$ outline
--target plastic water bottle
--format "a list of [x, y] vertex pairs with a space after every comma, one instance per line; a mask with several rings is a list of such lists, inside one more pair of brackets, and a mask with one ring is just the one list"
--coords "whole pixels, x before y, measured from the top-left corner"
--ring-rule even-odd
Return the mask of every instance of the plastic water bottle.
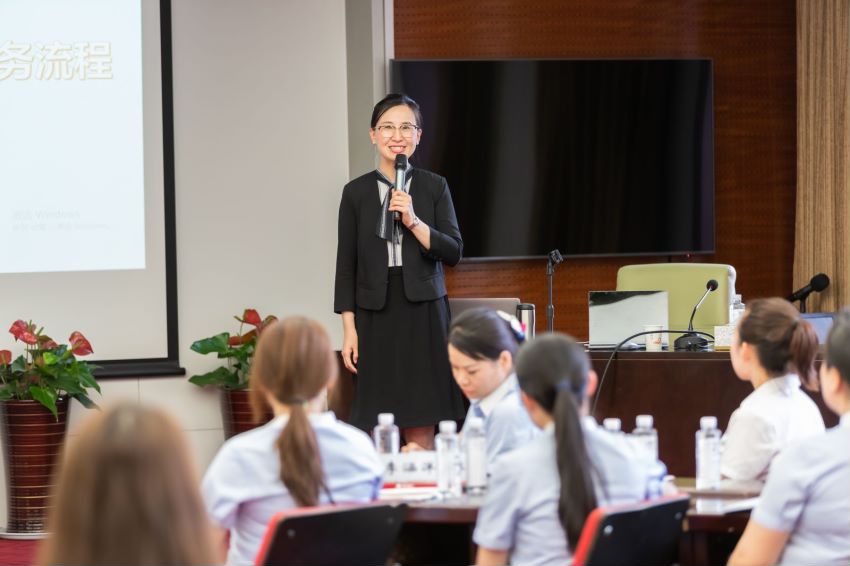
[[435, 437], [437, 472], [437, 489], [444, 498], [460, 497], [462, 490], [461, 478], [462, 466], [459, 442], [455, 421], [444, 420], [439, 423], [439, 433]]
[[606, 431], [617, 433], [621, 433], [621, 420], [618, 418], [605, 418], [603, 421], [603, 426]]
[[378, 416], [378, 424], [373, 430], [373, 439], [378, 453], [394, 454], [399, 452], [400, 437], [399, 432], [399, 428], [394, 423], [394, 415], [391, 413], [380, 413]]
[[470, 417], [465, 424], [463, 434], [466, 451], [466, 481], [467, 493], [474, 495], [481, 495], [486, 491], [487, 481], [487, 461], [485, 428], [483, 419], [476, 417]]
[[656, 429], [653, 428], [654, 421], [652, 415], [637, 415], [636, 420], [636, 427], [631, 435], [636, 439], [644, 446], [649, 459], [654, 462], [658, 460], [659, 453], [658, 448], [658, 437]]
[[732, 301], [730, 304], [729, 323], [731, 325], [735, 325], [740, 319], [743, 315], [745, 310], [745, 305], [742, 301], [742, 297], [741, 294], [734, 294]]
[[695, 448], [696, 460], [696, 489], [719, 489], [721, 476], [720, 468], [721, 458], [721, 433], [717, 426], [717, 418], [713, 416], [703, 416], [700, 420], [700, 428], [696, 433], [696, 444]]

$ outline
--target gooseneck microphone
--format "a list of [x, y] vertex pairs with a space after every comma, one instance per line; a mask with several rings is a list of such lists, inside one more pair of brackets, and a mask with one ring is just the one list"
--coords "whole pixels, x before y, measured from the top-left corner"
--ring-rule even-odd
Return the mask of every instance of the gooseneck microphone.
[[806, 313], [806, 300], [812, 292], [821, 292], [829, 286], [830, 280], [828, 276], [823, 273], [819, 273], [811, 278], [810, 283], [789, 295], [786, 299], [790, 302], [800, 301], [800, 313]]
[[[402, 154], [397, 154], [395, 160], [395, 190], [405, 191], [405, 173], [408, 166], [408, 159], [406, 155]], [[402, 214], [398, 211], [394, 211], [393, 219], [400, 222]]]
[[674, 346], [675, 350], [686, 350], [697, 351], [706, 349], [708, 345], [708, 341], [704, 338], [693, 333], [693, 320], [698, 309], [702, 305], [709, 293], [715, 291], [718, 287], [718, 282], [714, 279], [709, 279], [706, 284], [706, 290], [700, 300], [695, 306], [689, 319], [688, 332], [674, 341]]

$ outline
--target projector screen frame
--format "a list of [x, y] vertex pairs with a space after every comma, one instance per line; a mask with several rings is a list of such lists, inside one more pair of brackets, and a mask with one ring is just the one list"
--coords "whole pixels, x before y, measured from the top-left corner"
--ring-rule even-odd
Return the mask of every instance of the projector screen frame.
[[165, 264], [166, 318], [166, 358], [156, 358], [98, 360], [94, 363], [99, 367], [94, 372], [97, 379], [138, 377], [182, 376], [186, 374], [186, 369], [180, 366], [179, 357], [177, 291], [176, 213], [175, 198], [174, 128], [173, 111], [172, 43], [171, 34], [171, 0], [159, 0], [160, 32], [163, 157], [163, 173], [165, 246], [164, 253]]

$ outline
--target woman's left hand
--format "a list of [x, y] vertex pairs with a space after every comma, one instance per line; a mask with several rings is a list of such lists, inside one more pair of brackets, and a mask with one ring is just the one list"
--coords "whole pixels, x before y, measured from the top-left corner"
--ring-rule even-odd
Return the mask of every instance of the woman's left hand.
[[391, 199], [388, 206], [388, 210], [401, 213], [402, 216], [401, 221], [405, 227], [410, 225], [416, 217], [412, 203], [412, 199], [409, 194], [403, 191], [393, 190]]

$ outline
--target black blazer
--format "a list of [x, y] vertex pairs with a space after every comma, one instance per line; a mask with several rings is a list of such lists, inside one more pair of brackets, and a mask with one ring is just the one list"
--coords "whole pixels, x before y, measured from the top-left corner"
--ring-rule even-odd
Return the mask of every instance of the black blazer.
[[[376, 236], [376, 228], [381, 209], [377, 182], [379, 174], [373, 171], [353, 180], [344, 187], [339, 212], [334, 307], [334, 312], [355, 311], [357, 307], [379, 311], [385, 305], [388, 280], [388, 259], [387, 241]], [[463, 245], [451, 197], [446, 180], [440, 176], [425, 170], [413, 168], [410, 184], [410, 193], [415, 214], [430, 228], [430, 250], [425, 250], [414, 236], [404, 228], [402, 243], [402, 263], [405, 294], [408, 300], [415, 302], [433, 300], [447, 295], [442, 263], [454, 266], [461, 260]]]

